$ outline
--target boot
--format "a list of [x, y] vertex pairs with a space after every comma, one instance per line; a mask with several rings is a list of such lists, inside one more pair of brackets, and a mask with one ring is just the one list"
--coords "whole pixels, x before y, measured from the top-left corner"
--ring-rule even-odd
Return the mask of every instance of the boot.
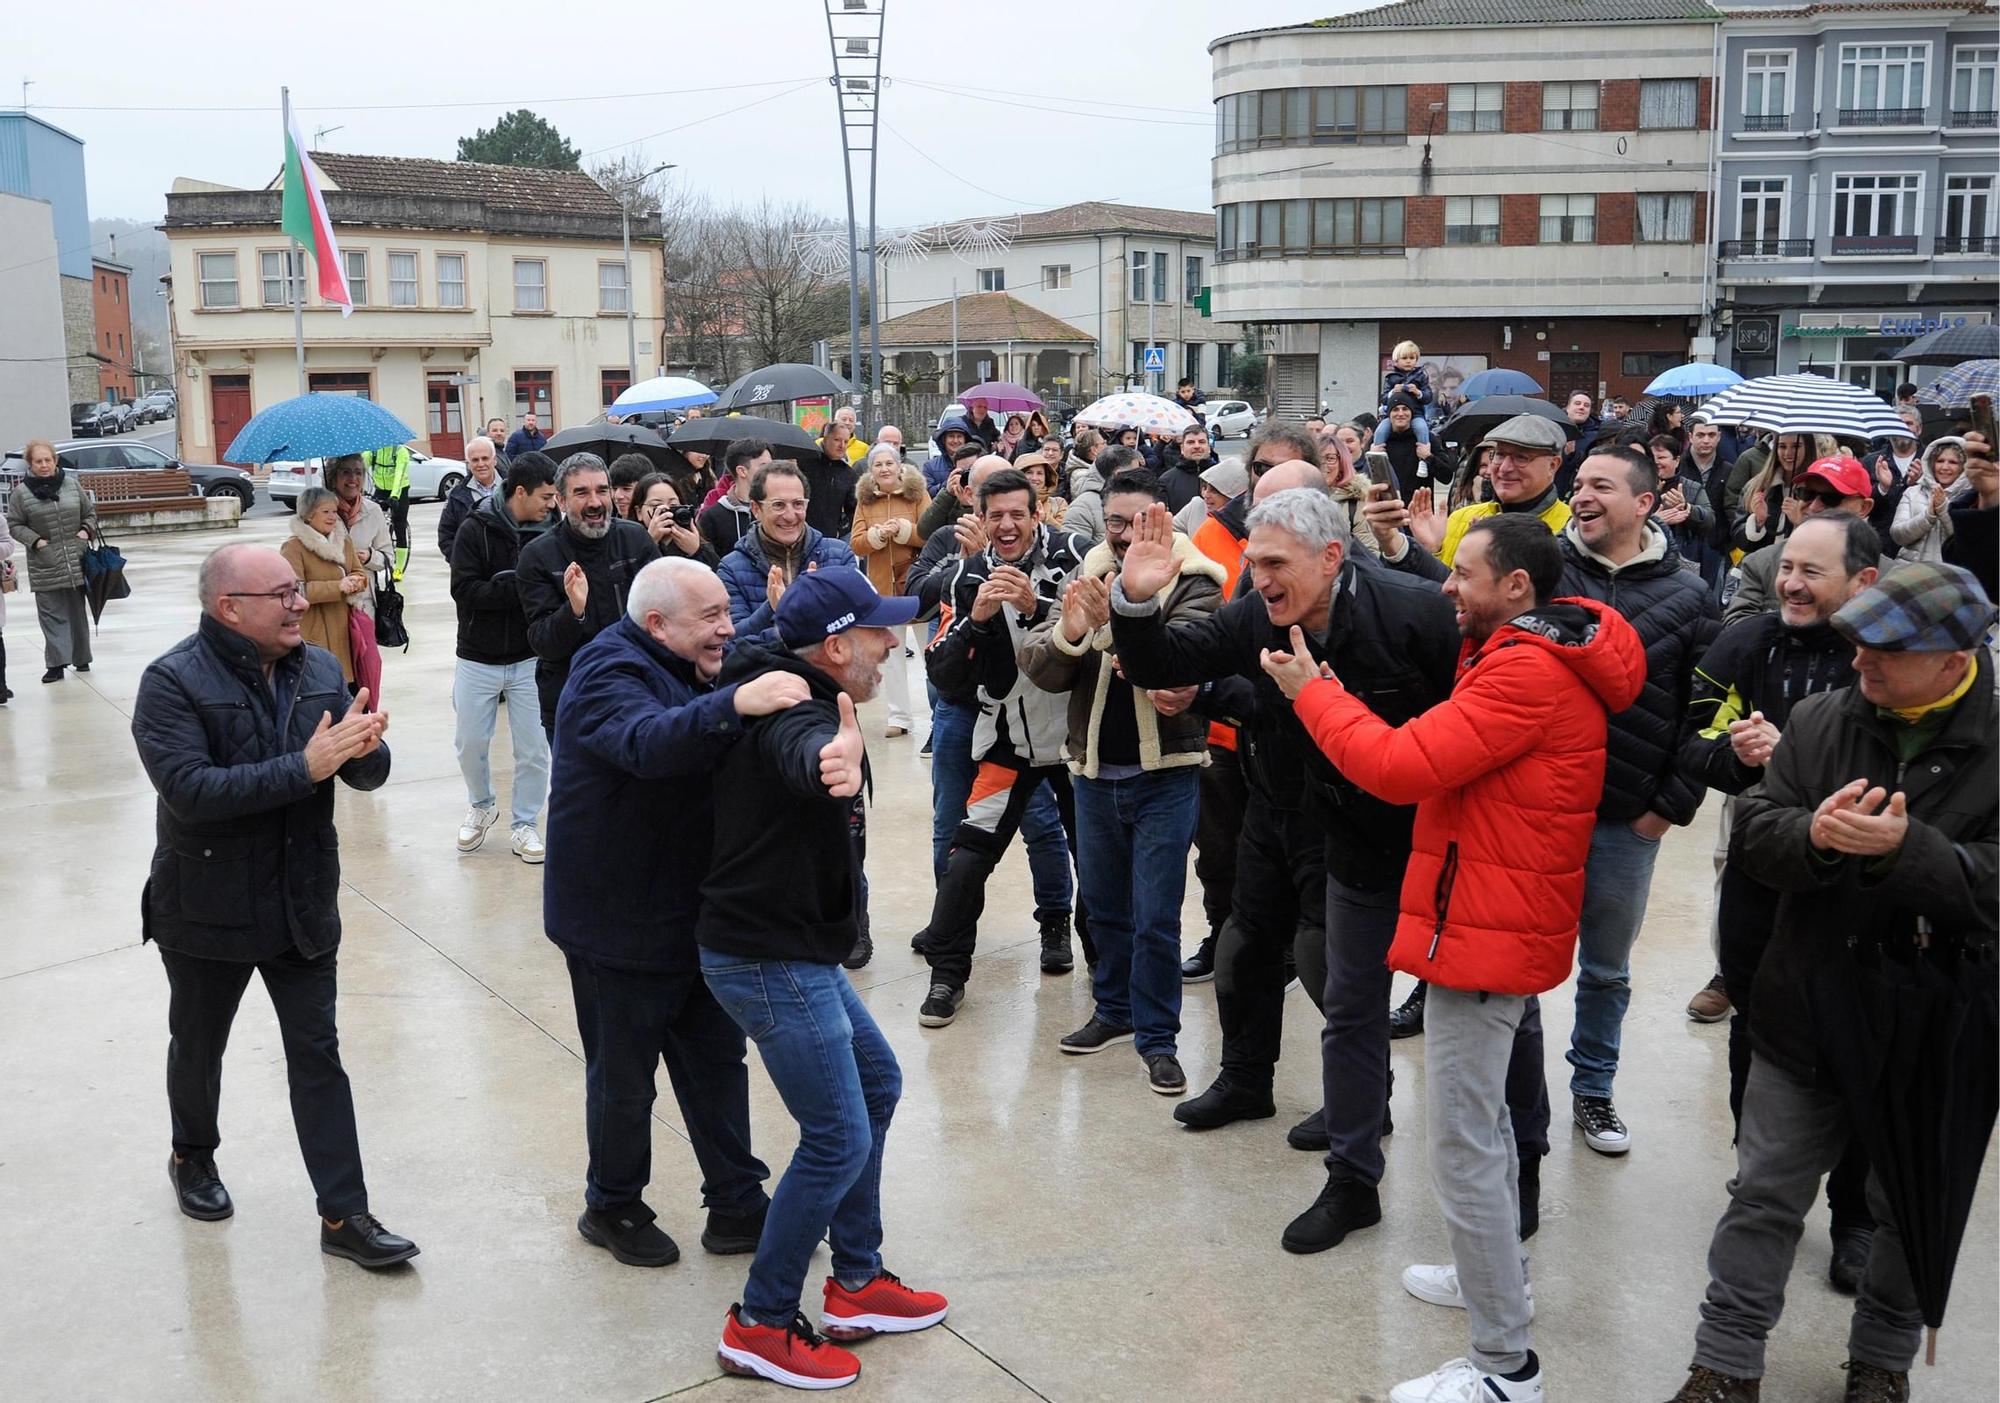
[[1423, 1031], [1424, 1013], [1427, 983], [1419, 982], [1402, 1004], [1390, 1014], [1390, 1038], [1394, 1040], [1420, 1035]]
[[1071, 920], [1068, 912], [1051, 912], [1040, 919], [1040, 967], [1044, 974], [1067, 974], [1073, 969], [1074, 960], [1071, 949]]
[[1848, 1374], [1842, 1403], [1907, 1403], [1911, 1397], [1909, 1375], [1905, 1372], [1893, 1372], [1865, 1362], [1851, 1359], [1842, 1366]]
[[1705, 1366], [1695, 1365], [1690, 1368], [1688, 1379], [1667, 1403], [1760, 1403], [1760, 1380], [1727, 1376]]

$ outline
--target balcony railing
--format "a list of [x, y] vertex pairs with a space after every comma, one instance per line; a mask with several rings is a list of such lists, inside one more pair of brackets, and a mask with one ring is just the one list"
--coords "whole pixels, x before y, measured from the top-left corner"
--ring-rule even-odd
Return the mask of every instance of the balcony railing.
[[2000, 112], [1993, 109], [1953, 109], [1949, 114], [1949, 126], [1953, 128], [1989, 128], [2000, 126]]
[[1938, 235], [1935, 240], [1934, 255], [1956, 254], [2000, 254], [2000, 236]]
[[1919, 125], [1923, 123], [1926, 115], [1924, 107], [1912, 108], [1848, 108], [1838, 109], [1838, 124], [1842, 126], [1894, 126]]
[[1790, 116], [1789, 112], [1779, 114], [1745, 114], [1742, 119], [1742, 129], [1747, 132], [1782, 132], [1788, 130]]
[[1861, 256], [1899, 256], [1912, 255], [1919, 252], [1919, 239], [1914, 235], [1879, 236], [1833, 235], [1829, 252], [1834, 255]]
[[1784, 258], [1806, 258], [1812, 256], [1813, 246], [1811, 239], [1753, 239], [1722, 241], [1720, 248], [1720, 258], [1727, 259]]

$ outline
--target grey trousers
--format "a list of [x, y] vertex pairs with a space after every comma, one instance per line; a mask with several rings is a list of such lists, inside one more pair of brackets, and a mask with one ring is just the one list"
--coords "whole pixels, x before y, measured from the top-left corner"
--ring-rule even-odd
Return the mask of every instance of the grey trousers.
[[[1759, 1055], [1752, 1060], [1737, 1141], [1738, 1171], [1727, 1187], [1731, 1199], [1715, 1230], [1708, 1257], [1711, 1281], [1700, 1311], [1694, 1362], [1734, 1377], [1762, 1378], [1766, 1338], [1781, 1316], [1786, 1288], [1806, 1215], [1814, 1205], [1822, 1178], [1840, 1161], [1849, 1136], [1847, 1109], [1839, 1097], [1802, 1080]], [[1908, 1371], [1916, 1354], [1923, 1325], [1899, 1235], [1877, 1179], [1870, 1173], [1867, 1197], [1878, 1224], [1850, 1326], [1849, 1357], [1895, 1372]]]
[[1432, 985], [1425, 1006], [1425, 1059], [1428, 1106], [1428, 1151], [1435, 1191], [1447, 1228], [1460, 1288], [1470, 1317], [1470, 1361], [1487, 1374], [1516, 1372], [1526, 1366], [1530, 1345], [1530, 1309], [1519, 1233], [1518, 1156], [1506, 1095], [1507, 1070], [1528, 1000], [1521, 996], [1468, 992]]
[[45, 644], [45, 668], [52, 669], [91, 663], [90, 614], [85, 590], [81, 587], [66, 589], [34, 592], [37, 613]]

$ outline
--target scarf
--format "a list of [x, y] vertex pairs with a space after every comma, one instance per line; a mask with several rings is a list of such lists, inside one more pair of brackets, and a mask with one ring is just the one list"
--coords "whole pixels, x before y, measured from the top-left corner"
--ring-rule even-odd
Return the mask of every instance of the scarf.
[[67, 475], [67, 471], [59, 465], [54, 474], [45, 477], [30, 474], [23, 480], [31, 495], [41, 502], [56, 502], [60, 496], [63, 483]]
[[1892, 716], [1906, 725], [1918, 726], [1923, 724], [1928, 716], [1947, 711], [1956, 705], [1971, 688], [1977, 669], [1968, 665], [1960, 682], [1945, 695], [1929, 703], [1907, 708], [1878, 708], [1878, 713], [1886, 717]]
[[774, 565], [781, 569], [784, 579], [788, 584], [795, 580], [804, 562], [804, 536], [802, 532], [799, 541], [788, 547], [775, 542], [759, 527], [757, 531], [758, 540], [766, 559], [767, 566]]
[[291, 535], [310, 553], [336, 566], [345, 572], [356, 568], [349, 563], [346, 539], [337, 540], [318, 531], [307, 522], [295, 516], [291, 522]]

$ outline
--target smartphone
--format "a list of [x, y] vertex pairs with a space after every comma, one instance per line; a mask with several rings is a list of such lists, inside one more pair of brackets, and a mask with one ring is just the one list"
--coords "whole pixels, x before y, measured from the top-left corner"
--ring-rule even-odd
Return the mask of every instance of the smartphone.
[[1367, 473], [1374, 483], [1394, 491], [1396, 486], [1389, 456], [1383, 449], [1369, 449], [1364, 456]]

